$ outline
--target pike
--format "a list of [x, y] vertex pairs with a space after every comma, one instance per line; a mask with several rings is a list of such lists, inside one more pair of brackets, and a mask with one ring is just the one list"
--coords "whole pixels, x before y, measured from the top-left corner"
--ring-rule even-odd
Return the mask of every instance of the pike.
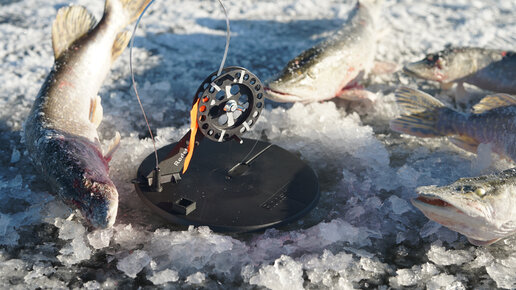
[[404, 68], [404, 72], [419, 78], [440, 82], [445, 89], [450, 88], [453, 83], [457, 83], [458, 87], [457, 89], [459, 98], [466, 94], [463, 83], [472, 84], [482, 89], [500, 93], [516, 94], [516, 52], [500, 50], [470, 47], [448, 47], [440, 52], [427, 54], [422, 60], [407, 64]]
[[117, 133], [113, 143], [106, 154], [102, 154], [97, 128], [101, 122], [103, 115], [101, 99], [97, 94], [103, 81], [109, 72], [111, 64], [122, 52], [130, 40], [130, 34], [122, 29], [136, 19], [150, 0], [106, 0], [103, 18], [97, 24], [94, 17], [82, 6], [70, 6], [59, 9], [52, 27], [52, 41], [55, 59], [54, 65], [39, 91], [24, 127], [24, 138], [30, 157], [57, 197], [73, 208], [78, 209], [86, 220], [95, 228], [104, 228], [113, 225], [115, 221], [118, 207], [118, 191], [108, 175], [108, 164], [119, 143], [120, 135]]
[[[372, 93], [359, 88], [357, 82], [373, 68], [376, 49], [375, 24], [379, 12], [381, 0], [360, 0], [351, 11], [348, 19], [339, 30], [318, 44], [302, 53], [290, 61], [280, 73], [268, 83], [266, 88], [268, 99], [279, 102], [311, 102], [325, 100], [337, 97], [352, 100], [358, 100], [367, 99]], [[384, 64], [386, 72], [388, 64]]]
[[[479, 144], [490, 144], [494, 152], [516, 161], [516, 96], [497, 94], [487, 96], [474, 106], [471, 113], [462, 113], [452, 110], [436, 99], [426, 93], [408, 88], [401, 88], [396, 91], [396, 100], [399, 106], [407, 113], [389, 123], [392, 130], [420, 137], [430, 137], [449, 136], [451, 142], [468, 151], [476, 153]], [[425, 214], [428, 218], [464, 235], [475, 245], [488, 245], [516, 232], [516, 169], [510, 169], [497, 174], [468, 178], [462, 178], [450, 185], [439, 187], [432, 185], [417, 188], [418, 198], [412, 200], [413, 204]]]

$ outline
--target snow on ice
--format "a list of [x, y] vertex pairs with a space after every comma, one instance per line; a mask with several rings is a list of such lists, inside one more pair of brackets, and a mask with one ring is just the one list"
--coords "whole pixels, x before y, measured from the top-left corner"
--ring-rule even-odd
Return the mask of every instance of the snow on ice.
[[[417, 186], [433, 184], [443, 185], [462, 177], [483, 174], [513, 167], [512, 163], [493, 155], [489, 146], [480, 146], [478, 156], [458, 149], [445, 139], [423, 139], [397, 134], [389, 130], [387, 122], [398, 114], [392, 91], [400, 85], [419, 86], [447, 101], [447, 95], [439, 92], [437, 84], [414, 79], [399, 72], [389, 76], [371, 76], [366, 85], [377, 97], [371, 110], [347, 110], [347, 105], [338, 100], [309, 104], [280, 104], [267, 102], [262, 116], [247, 137], [259, 139], [264, 138], [297, 154], [315, 169], [320, 179], [321, 198], [317, 207], [299, 221], [281, 228], [246, 234], [219, 234], [205, 227], [185, 228], [168, 224], [151, 213], [138, 198], [131, 183], [139, 163], [153, 150], [130, 83], [128, 52], [124, 53], [114, 66], [101, 91], [104, 120], [98, 131], [106, 147], [116, 130], [122, 133], [122, 144], [111, 163], [111, 175], [120, 192], [120, 207], [117, 222], [112, 229], [94, 231], [83, 225], [81, 217], [54, 198], [29, 161], [21, 135], [22, 126], [40, 87], [52, 64], [50, 26], [58, 9], [71, 3], [63, 0], [0, 0], [0, 108], [0, 288], [62, 288], [97, 289], [155, 287], [249, 288], [292, 289], [310, 288], [333, 289], [409, 287], [435, 289], [467, 289], [516, 288], [516, 237], [510, 237], [488, 247], [473, 247], [464, 237], [427, 219], [409, 203]], [[158, 147], [182, 137], [189, 127], [188, 112], [192, 95], [205, 77], [218, 68], [224, 47], [225, 21], [217, 1], [165, 0], [155, 2], [143, 19], [135, 39], [134, 58], [136, 78], [152, 126], [156, 131]], [[514, 1], [446, 0], [441, 1], [385, 0], [381, 16], [377, 59], [401, 64], [419, 59], [427, 53], [440, 50], [447, 44], [511, 49], [515, 47]], [[232, 37], [227, 64], [245, 66], [265, 81], [280, 70], [286, 62], [339, 26], [353, 5], [353, 1], [279, 0], [273, 1], [225, 0], [231, 20]], [[104, 4], [102, 0], [72, 2], [85, 6], [100, 18]]]

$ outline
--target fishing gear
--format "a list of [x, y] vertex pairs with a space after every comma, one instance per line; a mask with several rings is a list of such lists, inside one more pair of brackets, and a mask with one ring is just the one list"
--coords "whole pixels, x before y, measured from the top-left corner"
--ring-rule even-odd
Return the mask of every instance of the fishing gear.
[[[144, 159], [137, 171], [137, 178], [133, 181], [139, 196], [150, 208], [172, 223], [187, 225], [206, 225], [216, 231], [239, 232], [256, 230], [289, 222], [298, 218], [310, 211], [316, 204], [319, 198], [319, 189], [317, 177], [311, 168], [293, 154], [277, 146], [264, 141], [243, 138], [242, 135], [250, 131], [257, 122], [264, 106], [264, 88], [259, 78], [245, 68], [236, 66], [224, 67], [225, 60], [228, 52], [230, 37], [229, 17], [222, 2], [218, 0], [226, 16], [226, 46], [219, 70], [211, 74], [203, 81], [194, 95], [190, 116], [190, 130], [176, 143], [156, 149], [155, 142], [138, 94], [130, 61], [133, 85], [136, 94], [155, 148], [155, 152]], [[134, 33], [146, 7], [137, 22], [131, 40], [131, 58]]]

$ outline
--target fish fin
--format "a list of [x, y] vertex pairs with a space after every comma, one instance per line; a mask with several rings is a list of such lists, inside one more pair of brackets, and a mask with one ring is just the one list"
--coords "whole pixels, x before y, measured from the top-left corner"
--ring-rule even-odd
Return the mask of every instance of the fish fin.
[[512, 96], [507, 94], [492, 94], [494, 95], [489, 95], [483, 98], [480, 102], [473, 106], [473, 113], [480, 114], [495, 108], [505, 107], [506, 106], [516, 105], [516, 96]]
[[[123, 19], [123, 22], [119, 22], [120, 26], [120, 30], [126, 26], [130, 23], [134, 21], [138, 18], [145, 8], [152, 0], [106, 0], [105, 3], [104, 17], [111, 14], [119, 11], [117, 6], [121, 4], [123, 8], [123, 12], [121, 12], [125, 14], [119, 19]], [[119, 18], [117, 14], [114, 18]]]
[[421, 137], [430, 137], [445, 136], [446, 134], [440, 131], [437, 125], [439, 115], [441, 110], [446, 109], [443, 103], [429, 95], [421, 91], [405, 87], [402, 87], [396, 91], [396, 101], [401, 108], [410, 114], [402, 115], [398, 118], [390, 122], [390, 128], [395, 131]]
[[112, 61], [115, 61], [121, 54], [127, 46], [131, 38], [131, 34], [129, 31], [125, 31], [117, 34], [117, 36], [112, 48]]
[[481, 144], [476, 140], [468, 136], [463, 135], [461, 136], [451, 137], [449, 138], [450, 142], [459, 147], [465, 150], [473, 153], [477, 153], [478, 146]]
[[411, 113], [419, 113], [427, 111], [432, 111], [446, 106], [438, 100], [430, 95], [424, 92], [406, 87], [401, 87], [395, 91], [397, 105], [400, 106], [404, 112]]
[[471, 238], [467, 237], [468, 241], [472, 244], [476, 246], [487, 246], [492, 244], [500, 240], [502, 238], [497, 238], [490, 240], [486, 241], [478, 240]]
[[89, 120], [94, 124], [96, 128], [99, 126], [103, 118], [103, 109], [101, 103], [101, 97], [97, 95], [96, 97], [91, 99], [90, 102]]
[[121, 138], [120, 133], [117, 131], [114, 138], [111, 142], [110, 147], [109, 145], [108, 152], [104, 155], [104, 159], [108, 162], [110, 162], [113, 156], [113, 155], [119, 147]]
[[85, 8], [81, 6], [68, 6], [60, 9], [57, 13], [56, 19], [54, 20], [52, 28], [52, 42], [55, 59], [56, 59], [65, 51], [77, 40], [86, 35], [89, 31], [95, 27], [96, 21], [93, 15]]

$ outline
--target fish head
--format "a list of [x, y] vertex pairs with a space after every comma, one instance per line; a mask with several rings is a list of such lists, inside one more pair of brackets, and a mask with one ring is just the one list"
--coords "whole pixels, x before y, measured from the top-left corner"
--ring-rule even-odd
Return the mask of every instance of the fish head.
[[462, 178], [450, 185], [439, 187], [432, 185], [417, 188], [418, 197], [412, 200], [413, 205], [423, 212], [426, 217], [466, 236], [474, 245], [487, 245], [513, 233], [516, 232], [516, 202], [515, 185], [505, 181], [494, 175], [476, 177], [474, 178]]
[[427, 54], [422, 60], [405, 65], [403, 69], [405, 73], [420, 78], [446, 83], [451, 82], [464, 77], [470, 74], [471, 67], [471, 63], [468, 62], [465, 56], [460, 49], [448, 48], [447, 49], [436, 53]]
[[83, 137], [76, 137], [72, 138], [65, 138], [59, 141], [59, 150], [53, 150], [53, 159], [48, 161], [53, 163], [51, 167], [56, 171], [50, 176], [55, 176], [55, 182], [58, 193], [65, 202], [74, 208], [78, 209], [89, 224], [96, 228], [106, 228], [113, 225], [116, 218], [118, 207], [118, 192], [115, 186], [109, 177], [108, 168], [108, 164], [97, 145]]
[[324, 90], [324, 78], [318, 65], [318, 59], [320, 52], [318, 48], [314, 47], [304, 52], [289, 62], [280, 73], [267, 82], [265, 88], [268, 98], [277, 102], [309, 102], [332, 97], [326, 97]]

